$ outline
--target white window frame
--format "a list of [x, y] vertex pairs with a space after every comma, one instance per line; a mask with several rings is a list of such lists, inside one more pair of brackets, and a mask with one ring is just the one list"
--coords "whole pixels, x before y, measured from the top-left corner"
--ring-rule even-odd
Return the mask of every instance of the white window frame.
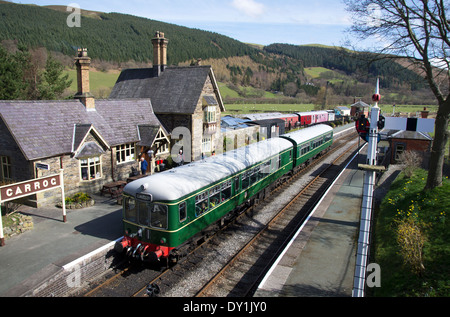
[[123, 164], [131, 162], [134, 162], [136, 158], [136, 144], [134, 143], [127, 143], [129, 144], [124, 144], [116, 147], [116, 158], [117, 164]]
[[[101, 179], [103, 178], [102, 171], [102, 161], [101, 156], [97, 156], [97, 157], [86, 158], [80, 159], [80, 177], [83, 182], [95, 181], [96, 180]], [[84, 169], [87, 168], [87, 179], [83, 179], [83, 169]], [[90, 172], [92, 166], [95, 170], [95, 175], [93, 178]]]
[[169, 141], [167, 137], [165, 135], [161, 129], [158, 133], [154, 143], [155, 146], [156, 144], [156, 147], [159, 147], [159, 144], [161, 143], [165, 144], [160, 148], [160, 151], [155, 155], [160, 155], [169, 153]]
[[206, 106], [204, 110], [204, 121], [207, 123], [212, 123], [217, 122], [217, 110], [216, 106]]
[[202, 143], [202, 153], [208, 153], [212, 152], [212, 136], [203, 136]]

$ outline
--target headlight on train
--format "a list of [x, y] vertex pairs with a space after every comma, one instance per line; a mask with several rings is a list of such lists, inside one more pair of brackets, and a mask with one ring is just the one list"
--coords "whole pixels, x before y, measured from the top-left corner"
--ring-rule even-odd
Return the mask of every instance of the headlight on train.
[[165, 244], [166, 242], [166, 238], [161, 238], [160, 242], [161, 244]]

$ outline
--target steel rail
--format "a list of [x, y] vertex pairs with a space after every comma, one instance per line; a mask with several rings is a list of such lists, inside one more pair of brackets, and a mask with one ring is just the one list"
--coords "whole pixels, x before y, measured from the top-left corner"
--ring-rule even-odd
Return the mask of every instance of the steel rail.
[[[266, 231], [270, 229], [277, 219], [284, 215], [287, 210], [308, 190], [320, 179], [322, 175], [326, 172], [338, 161], [345, 155], [349, 153], [358, 144], [355, 144], [343, 153], [331, 163], [328, 167], [324, 169], [287, 204], [270, 220], [268, 224], [263, 227], [236, 255], [194, 296], [199, 297], [203, 297], [210, 287], [217, 282], [234, 263], [245, 253]], [[267, 267], [270, 267], [280, 252], [285, 246], [287, 241], [291, 239], [293, 235], [299, 228], [306, 217], [304, 217], [299, 226], [295, 229], [293, 231], [281, 245], [277, 251], [259, 275], [254, 281], [252, 285], [248, 288], [247, 293], [243, 296], [247, 296], [249, 292], [253, 289], [256, 283], [267, 270]], [[319, 198], [314, 203], [312, 208], [321, 199]]]

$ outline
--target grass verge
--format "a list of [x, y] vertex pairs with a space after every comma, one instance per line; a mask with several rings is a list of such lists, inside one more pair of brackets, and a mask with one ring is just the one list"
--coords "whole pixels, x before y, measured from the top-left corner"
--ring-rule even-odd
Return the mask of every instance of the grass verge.
[[[427, 171], [418, 168], [409, 179], [403, 173], [395, 180], [377, 212], [376, 222], [373, 241], [374, 253], [372, 262], [379, 264], [381, 268], [381, 287], [371, 290], [371, 296], [382, 297], [425, 297], [450, 296], [450, 221], [448, 217], [450, 213], [450, 180], [446, 178], [442, 187], [429, 191], [424, 191], [427, 177]], [[419, 272], [413, 269], [412, 265], [406, 261], [405, 255], [399, 243], [399, 225], [406, 223], [414, 223], [420, 230], [424, 241], [421, 253], [424, 270]]]

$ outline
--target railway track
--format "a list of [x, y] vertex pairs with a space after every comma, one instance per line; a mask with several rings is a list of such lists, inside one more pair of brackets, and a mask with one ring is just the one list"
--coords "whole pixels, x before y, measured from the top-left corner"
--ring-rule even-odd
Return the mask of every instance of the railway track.
[[247, 243], [196, 295], [198, 297], [206, 297], [210, 296], [215, 297], [246, 297], [251, 296], [266, 273], [299, 228], [338, 174], [342, 169], [342, 165], [348, 160], [348, 153], [353, 151], [357, 144], [355, 144], [340, 156], [331, 164], [327, 168], [323, 170], [302, 190], [298, 193], [294, 199], [281, 209], [279, 213], [272, 218], [270, 222], [266, 225], [256, 234], [254, 238]]
[[[274, 256], [278, 251], [284, 240], [289, 239], [289, 232], [294, 232], [302, 216], [297, 215], [299, 210], [289, 208], [298, 204], [291, 203], [282, 214], [287, 216], [272, 217], [270, 225], [263, 225], [270, 220], [253, 217], [256, 210], [260, 211], [274, 202], [285, 187], [295, 183], [305, 174], [324, 160], [320, 159], [291, 178], [287, 184], [276, 188], [276, 193], [261, 203], [248, 209], [225, 228], [217, 229], [215, 233], [209, 236], [175, 267], [161, 271], [141, 263], [130, 263], [107, 274], [95, 284], [91, 285], [90, 290], [80, 295], [95, 297], [169, 296], [245, 296], [250, 294], [252, 287], [247, 287], [249, 281], [253, 280], [253, 286], [261, 277], [266, 266], [274, 260]], [[317, 176], [315, 182], [295, 198], [303, 200], [306, 207], [321, 198], [320, 191], [316, 187], [320, 179], [327, 178], [324, 171]], [[342, 148], [342, 144], [348, 144], [350, 139], [355, 139], [354, 133], [352, 137], [344, 136], [336, 140], [329, 154]], [[238, 273], [232, 273], [233, 262], [239, 267], [241, 277], [236, 277]], [[228, 279], [235, 282], [223, 288], [223, 281]], [[244, 262], [240, 261], [236, 253], [246, 254]], [[246, 256], [250, 249], [254, 255], [252, 260]], [[329, 176], [337, 172], [327, 169]], [[336, 166], [334, 161], [331, 166]]]

